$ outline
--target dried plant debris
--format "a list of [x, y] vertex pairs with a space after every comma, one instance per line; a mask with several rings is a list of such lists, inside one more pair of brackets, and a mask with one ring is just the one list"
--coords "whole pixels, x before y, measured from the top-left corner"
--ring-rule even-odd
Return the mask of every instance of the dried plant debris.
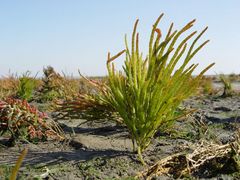
[[229, 174], [240, 171], [240, 131], [237, 132], [236, 139], [234, 142], [223, 145], [211, 143], [204, 141], [198, 144], [195, 144], [192, 148], [194, 152], [188, 153], [180, 153], [172, 155], [162, 159], [152, 166], [141, 172], [135, 177], [137, 178], [151, 179], [154, 177], [164, 175], [172, 176], [175, 178], [182, 178], [189, 175], [201, 178], [208, 178], [216, 176], [218, 174]]

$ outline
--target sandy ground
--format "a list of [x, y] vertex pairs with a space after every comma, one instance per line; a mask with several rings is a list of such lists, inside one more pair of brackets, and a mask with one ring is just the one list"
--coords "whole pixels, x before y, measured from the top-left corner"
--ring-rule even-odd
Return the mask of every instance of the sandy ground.
[[[126, 128], [118, 125], [114, 122], [106, 120], [95, 122], [93, 121], [87, 122], [83, 119], [57, 119], [69, 139], [62, 142], [51, 141], [38, 143], [37, 145], [20, 142], [14, 147], [8, 148], [1, 145], [0, 152], [0, 163], [2, 168], [14, 164], [20, 152], [24, 147], [28, 147], [29, 151], [24, 161], [21, 171], [21, 175], [22, 179], [31, 179], [46, 172], [46, 168], [50, 171], [49, 175], [46, 179], [124, 179], [135, 176], [140, 171], [146, 168], [141, 165], [137, 159], [136, 154], [132, 153], [132, 145]], [[153, 141], [151, 145], [143, 155], [146, 162], [150, 166], [162, 158], [175, 153], [185, 151], [190, 151], [191, 144], [202, 138], [219, 142], [224, 144], [234, 140], [234, 132], [240, 125], [240, 97], [235, 96], [227, 98], [201, 97], [195, 97], [184, 102], [182, 106], [197, 109], [195, 113], [184, 120], [176, 123], [171, 134], [172, 135], [159, 133]], [[199, 135], [199, 126], [193, 125], [195, 120], [204, 122], [208, 129], [208, 133], [204, 136]], [[224, 175], [224, 173], [212, 178], [213, 179], [221, 178], [224, 179], [235, 179], [230, 175]], [[169, 176], [161, 176], [156, 179], [173, 179]]]

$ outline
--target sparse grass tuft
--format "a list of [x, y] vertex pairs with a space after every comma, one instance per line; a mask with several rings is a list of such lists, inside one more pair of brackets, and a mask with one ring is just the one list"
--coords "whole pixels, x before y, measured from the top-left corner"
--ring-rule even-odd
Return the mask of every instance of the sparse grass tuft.
[[233, 95], [233, 91], [232, 86], [230, 79], [228, 79], [225, 75], [221, 74], [223, 75], [220, 75], [220, 80], [223, 85], [224, 88], [223, 93], [221, 96], [224, 97], [228, 97]]
[[3, 99], [7, 97], [14, 96], [16, 95], [18, 89], [19, 83], [17, 76], [13, 74], [10, 74], [10, 75], [3, 77], [0, 79], [0, 99]]

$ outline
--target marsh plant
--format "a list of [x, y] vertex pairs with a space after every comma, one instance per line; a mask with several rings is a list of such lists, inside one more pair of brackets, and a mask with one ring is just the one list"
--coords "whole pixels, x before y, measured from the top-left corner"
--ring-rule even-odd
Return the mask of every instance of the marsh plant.
[[[173, 24], [171, 24], [165, 37], [163, 37], [161, 30], [157, 27], [163, 15], [162, 13], [153, 26], [150, 37], [148, 54], [145, 59], [139, 49], [139, 34], [137, 30], [138, 19], [136, 22], [133, 30], [130, 49], [125, 35], [126, 49], [112, 57], [108, 53], [107, 68], [109, 77], [106, 87], [101, 87], [103, 96], [103, 101], [110, 104], [119, 114], [130, 133], [132, 139], [134, 152], [136, 145], [140, 160], [143, 164], [142, 152], [147, 148], [156, 132], [162, 127], [166, 127], [177, 119], [177, 115], [175, 111], [182, 101], [191, 95], [197, 88], [204, 73], [215, 64], [211, 64], [203, 70], [196, 76], [192, 76], [193, 72], [199, 64], [188, 65], [189, 63], [202, 47], [209, 43], [209, 39], [195, 48], [197, 42], [207, 29], [206, 28], [193, 39], [188, 48], [188, 41], [192, 39], [197, 32], [192, 32], [184, 37], [183, 34], [187, 32], [193, 25], [195, 20], [191, 21], [180, 30], [173, 31]], [[114, 60], [124, 53], [126, 56], [122, 71], [115, 70]]]
[[223, 85], [223, 92], [222, 97], [228, 97], [233, 95], [233, 90], [232, 86], [231, 81], [229, 78], [222, 74], [221, 76], [220, 74], [220, 81]]
[[0, 99], [3, 99], [7, 97], [14, 96], [16, 95], [19, 87], [19, 81], [17, 77], [18, 76], [14, 74], [10, 74], [8, 75], [0, 78]]
[[30, 77], [30, 72], [28, 71], [20, 77], [19, 78], [19, 83], [17, 91], [17, 96], [20, 98], [28, 101], [32, 99], [34, 91], [37, 85], [37, 81], [35, 77]]
[[58, 89], [60, 89], [59, 84], [61, 80], [60, 74], [56, 73], [53, 67], [49, 66], [45, 68], [43, 68], [43, 72], [44, 76], [42, 79], [43, 84], [39, 91], [40, 91], [40, 100], [44, 102], [48, 101], [52, 101], [54, 99], [59, 97]]
[[5, 134], [11, 137], [8, 140], [9, 145], [14, 145], [15, 141], [20, 138], [24, 140], [35, 142], [37, 141], [51, 139], [56, 139], [61, 140], [65, 138], [61, 129], [56, 122], [52, 121], [48, 118], [47, 114], [41, 112], [35, 107], [29, 104], [26, 100], [22, 100], [10, 98], [3, 101], [0, 101], [0, 136]]
[[42, 86], [39, 91], [40, 96], [39, 99], [39, 100], [44, 102], [51, 101], [58, 99], [73, 99], [78, 92], [79, 92], [80, 87], [79, 83], [80, 84], [79, 80], [65, 74], [61, 75], [55, 71], [53, 67], [49, 66], [43, 69], [44, 76], [42, 79]]

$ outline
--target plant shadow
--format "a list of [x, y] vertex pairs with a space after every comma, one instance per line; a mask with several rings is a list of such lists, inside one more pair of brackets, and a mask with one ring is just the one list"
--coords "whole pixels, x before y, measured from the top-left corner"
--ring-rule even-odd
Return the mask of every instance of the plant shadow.
[[[47, 152], [29, 151], [23, 162], [23, 167], [27, 165], [28, 166], [32, 166], [37, 165], [38, 167], [50, 165], [53, 165], [65, 162], [71, 162], [75, 163], [87, 161], [95, 158], [104, 157], [111, 158], [119, 156], [127, 155], [131, 156], [131, 152], [126, 151], [110, 150], [112, 149], [107, 150], [79, 149], [78, 150], [70, 151]], [[16, 163], [19, 153], [14, 152], [10, 152], [4, 156], [9, 156], [10, 157], [5, 159], [7, 160], [0, 160], [0, 164], [3, 165], [13, 165]]]
[[118, 125], [108, 125], [100, 127], [78, 127], [71, 127], [65, 124], [61, 123], [60, 124], [61, 127], [65, 133], [72, 133], [79, 134], [94, 135], [108, 137], [106, 136], [117, 135], [119, 137], [128, 138], [129, 136], [126, 128], [122, 126]]
[[221, 118], [209, 116], [205, 117], [207, 118], [207, 120], [212, 122], [213, 123], [240, 123], [240, 116], [237, 116], [225, 118]]

